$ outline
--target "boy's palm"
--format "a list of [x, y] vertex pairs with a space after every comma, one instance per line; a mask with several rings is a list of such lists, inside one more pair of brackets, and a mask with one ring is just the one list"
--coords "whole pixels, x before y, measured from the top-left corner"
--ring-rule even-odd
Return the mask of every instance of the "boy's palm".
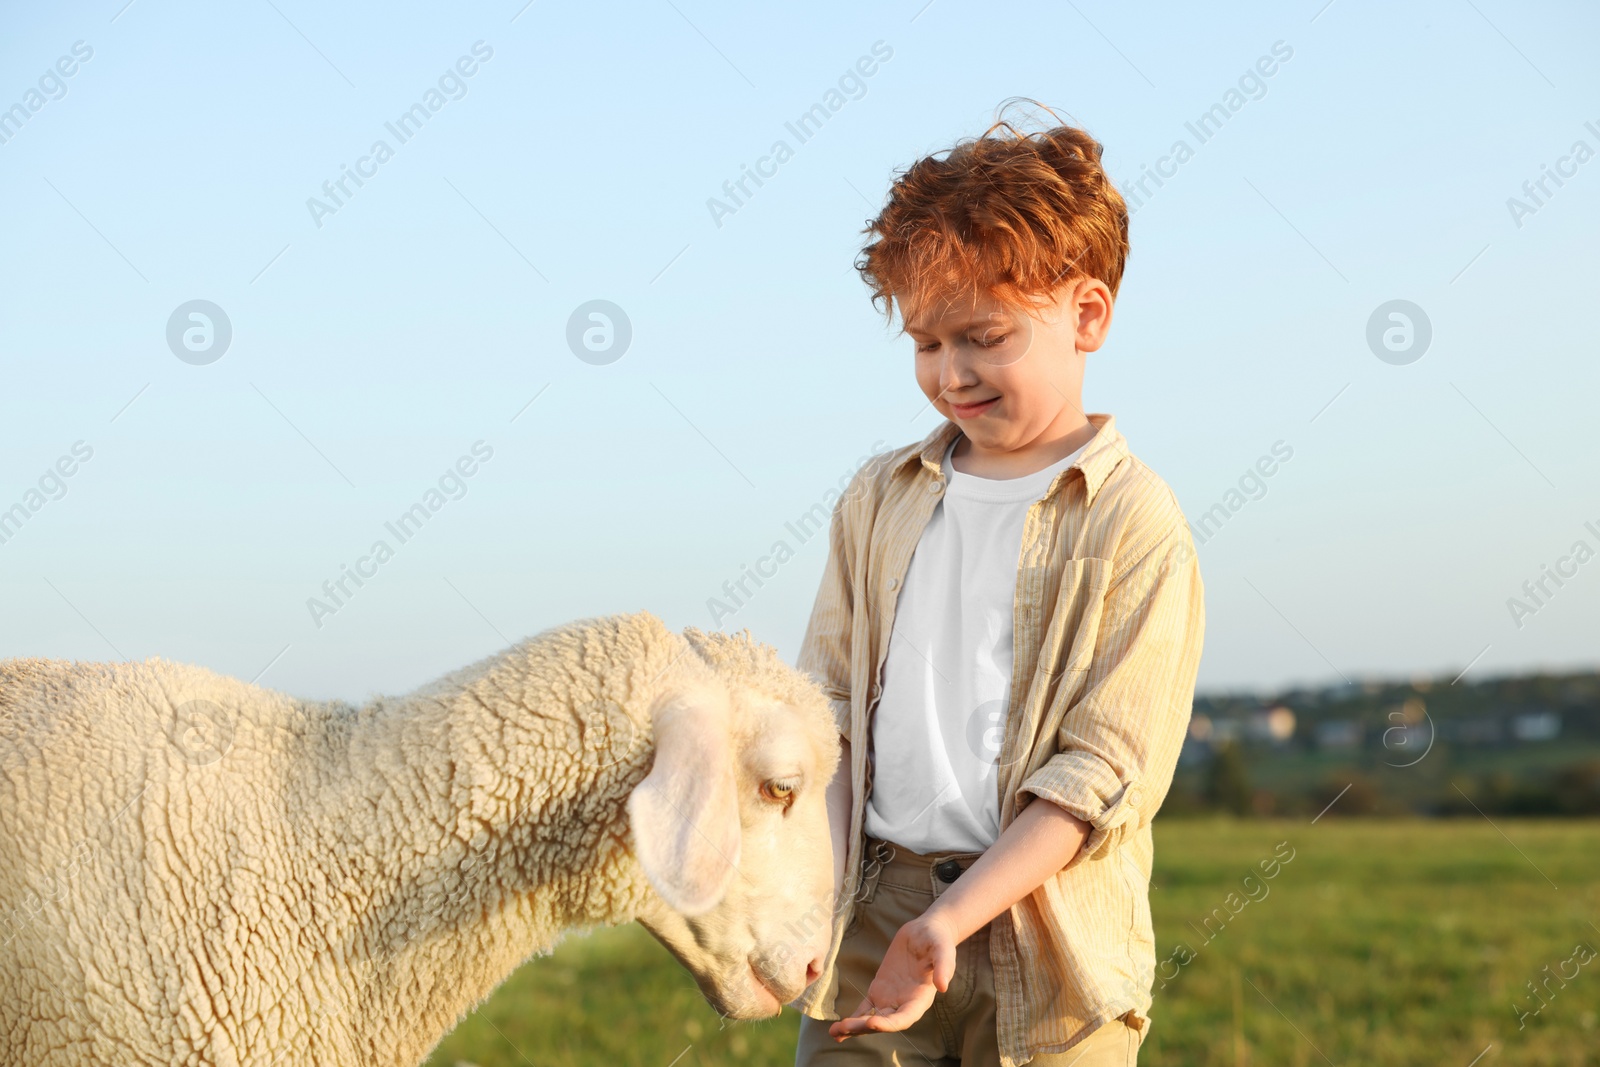
[[828, 1032], [838, 1041], [866, 1032], [904, 1030], [921, 1018], [933, 1001], [935, 993], [946, 991], [955, 969], [957, 944], [952, 927], [925, 915], [903, 925], [893, 939], [866, 995], [851, 1016], [832, 1023]]

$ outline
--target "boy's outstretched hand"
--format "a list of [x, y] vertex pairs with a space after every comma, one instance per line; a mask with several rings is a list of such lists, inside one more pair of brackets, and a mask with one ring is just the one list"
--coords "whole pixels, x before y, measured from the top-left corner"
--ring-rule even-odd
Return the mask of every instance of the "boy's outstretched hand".
[[953, 924], [940, 914], [929, 912], [901, 926], [891, 942], [865, 997], [852, 1015], [834, 1022], [828, 1030], [837, 1043], [860, 1033], [904, 1030], [912, 1025], [927, 1011], [936, 993], [946, 991], [955, 969], [957, 944], [961, 941]]
[[957, 946], [1073, 860], [1090, 833], [1090, 824], [1048, 800], [1028, 803], [986, 851], [917, 918], [899, 927], [863, 1000], [852, 1015], [832, 1023], [828, 1032], [837, 1042], [861, 1033], [905, 1030], [925, 1014], [937, 992], [945, 992], [954, 973]]

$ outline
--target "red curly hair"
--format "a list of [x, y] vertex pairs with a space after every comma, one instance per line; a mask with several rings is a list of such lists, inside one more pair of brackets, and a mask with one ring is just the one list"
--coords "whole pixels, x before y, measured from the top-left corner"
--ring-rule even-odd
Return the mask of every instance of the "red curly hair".
[[[862, 231], [877, 238], [863, 248], [855, 266], [890, 320], [898, 303], [903, 329], [927, 307], [965, 295], [988, 294], [1004, 307], [1024, 313], [1060, 286], [1087, 276], [1103, 280], [1115, 298], [1128, 254], [1129, 215], [1124, 201], [1101, 166], [1102, 145], [1082, 129], [1064, 125], [1025, 135], [1002, 118], [980, 137], [959, 142], [940, 160], [938, 152], [915, 162], [892, 184], [885, 207]], [[1008, 136], [990, 136], [999, 129]]]

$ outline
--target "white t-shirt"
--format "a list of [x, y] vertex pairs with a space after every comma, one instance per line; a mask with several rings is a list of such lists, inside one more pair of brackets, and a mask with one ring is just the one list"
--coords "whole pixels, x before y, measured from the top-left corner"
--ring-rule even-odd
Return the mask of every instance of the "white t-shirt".
[[988, 479], [955, 471], [951, 456], [959, 434], [944, 453], [943, 469], [947, 487], [919, 539], [898, 598], [872, 734], [875, 757], [872, 788], [867, 798], [864, 832], [920, 853], [948, 850], [981, 852], [999, 836], [998, 760], [1010, 694], [1015, 592], [1024, 521], [1030, 506], [1042, 497], [1058, 473], [1075, 463], [1083, 448], [1035, 473], [1012, 479]]

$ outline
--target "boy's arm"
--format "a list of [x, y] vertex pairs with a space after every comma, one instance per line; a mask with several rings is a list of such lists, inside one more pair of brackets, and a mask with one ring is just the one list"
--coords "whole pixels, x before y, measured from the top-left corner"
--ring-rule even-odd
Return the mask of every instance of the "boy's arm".
[[1188, 725], [1204, 633], [1203, 585], [1193, 542], [1181, 517], [1113, 584], [1107, 595], [1094, 655], [1083, 694], [1064, 715], [1058, 729], [1056, 754], [1026, 778], [1018, 789], [1050, 801], [1092, 826], [1086, 840], [1066, 867], [1107, 854], [1152, 820], [1169, 789]]
[[903, 1030], [920, 1018], [931, 1004], [936, 991], [946, 992], [956, 966], [956, 946], [1041, 885], [1071, 861], [1090, 832], [1090, 825], [1052, 803], [1031, 803], [1017, 815], [989, 848], [920, 916], [903, 925], [895, 935], [865, 997], [852, 1014], [830, 1024], [830, 1034], [837, 1042], [865, 1032]]
[[[900, 928], [864, 1001], [852, 1018], [834, 1023], [829, 1032], [837, 1038], [875, 1030], [900, 1030], [921, 1016], [935, 989], [946, 992], [955, 968], [955, 947], [1072, 863], [1095, 827], [1052, 802], [1028, 804], [973, 864], [918, 917]], [[866, 1008], [897, 1009], [864, 1015]], [[902, 1022], [897, 1017], [909, 1009], [914, 1012]]]
[[962, 941], [1059, 871], [1114, 847], [1153, 816], [1168, 789], [1187, 727], [1203, 634], [1202, 584], [1187, 528], [1179, 527], [1157, 542], [1108, 593], [1097, 650], [1084, 696], [1064, 717], [1059, 733], [1060, 750], [1019, 787], [1051, 802], [1025, 806], [984, 854], [929, 909], [947, 915]]
[[1168, 789], [1187, 725], [1203, 635], [1203, 588], [1188, 528], [1179, 525], [1158, 540], [1108, 591], [1095, 657], [1083, 696], [1063, 718], [1058, 735], [1059, 752], [1026, 779], [1020, 788], [1052, 803], [1028, 803], [975, 863], [919, 917], [897, 932], [875, 979], [854, 1015], [829, 1027], [836, 1040], [868, 1031], [905, 1029], [925, 1012], [935, 989], [945, 991], [955, 966], [955, 946], [1063, 869], [1113, 848], [1152, 817]]

